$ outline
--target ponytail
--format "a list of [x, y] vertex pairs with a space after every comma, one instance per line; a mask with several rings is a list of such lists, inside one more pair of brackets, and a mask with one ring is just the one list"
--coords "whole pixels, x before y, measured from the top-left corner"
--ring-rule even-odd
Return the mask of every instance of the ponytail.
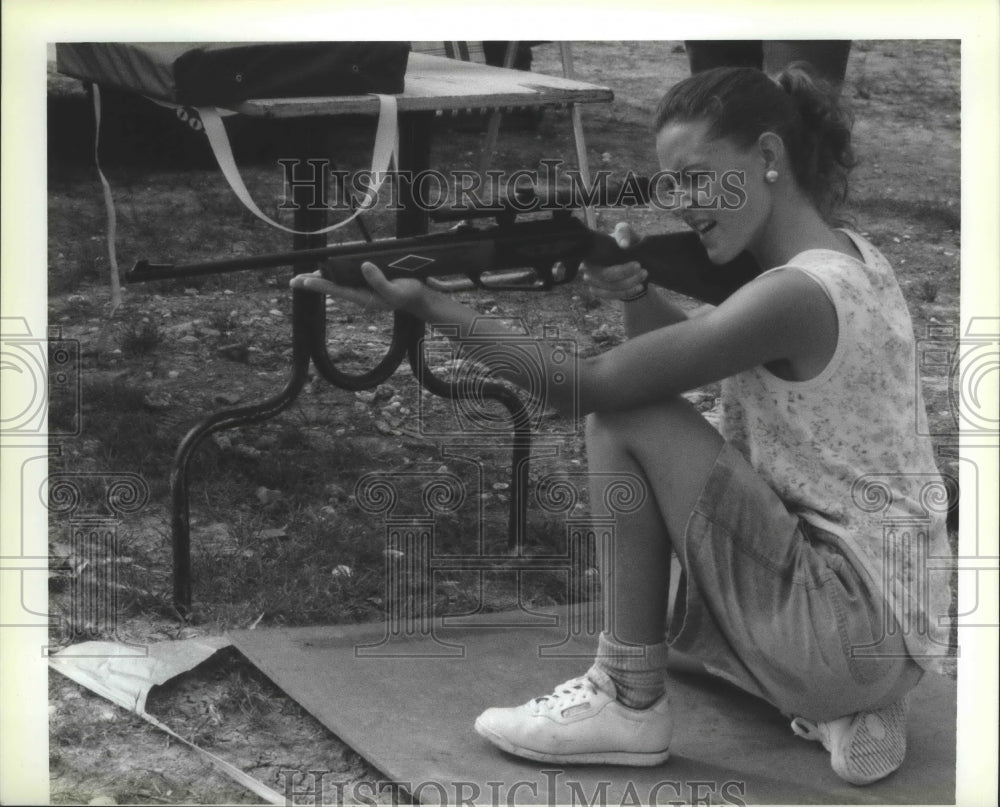
[[716, 68], [699, 73], [673, 86], [662, 99], [654, 117], [654, 129], [658, 132], [670, 122], [707, 120], [711, 137], [729, 139], [742, 148], [748, 148], [765, 132], [770, 131], [782, 137], [796, 181], [824, 217], [830, 219], [847, 197], [849, 173], [855, 162], [851, 141], [852, 118], [840, 103], [837, 89], [814, 74], [808, 64], [799, 62], [788, 66], [774, 80], [754, 68]]
[[856, 163], [851, 142], [852, 116], [840, 104], [837, 90], [829, 83], [815, 75], [807, 63], [797, 62], [785, 68], [774, 80], [792, 98], [802, 122], [801, 131], [800, 164], [797, 168], [797, 178], [805, 191], [816, 201], [819, 211], [827, 216], [847, 200], [848, 188], [848, 174]]

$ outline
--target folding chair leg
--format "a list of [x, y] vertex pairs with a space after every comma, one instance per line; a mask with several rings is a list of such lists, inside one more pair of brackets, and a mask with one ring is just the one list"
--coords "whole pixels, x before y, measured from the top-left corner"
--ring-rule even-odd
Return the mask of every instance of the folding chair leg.
[[[480, 162], [479, 172], [481, 180], [485, 182], [487, 172], [490, 166], [497, 145], [499, 129], [503, 112], [499, 109], [494, 109], [490, 115], [485, 143]], [[512, 69], [519, 42], [511, 41], [507, 44], [503, 65], [503, 69]]]
[[[591, 184], [591, 178], [581, 115], [579, 107], [574, 104], [569, 104], [572, 119], [574, 136], [578, 165], [582, 181], [585, 187], [589, 191]], [[564, 78], [574, 79], [574, 72], [570, 42], [561, 42], [560, 46]], [[586, 224], [591, 229], [596, 229], [596, 215], [594, 209], [585, 206], [584, 211]]]

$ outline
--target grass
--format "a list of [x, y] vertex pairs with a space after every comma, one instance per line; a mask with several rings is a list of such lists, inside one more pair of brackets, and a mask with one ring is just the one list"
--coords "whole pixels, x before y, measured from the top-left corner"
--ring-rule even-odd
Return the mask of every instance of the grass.
[[84, 380], [82, 395], [82, 417], [87, 438], [99, 443], [102, 458], [106, 466], [150, 476], [161, 475], [174, 446], [172, 436], [163, 429], [155, 414], [149, 410], [145, 390], [136, 384], [120, 379]]
[[[487, 573], [481, 586], [474, 574], [450, 574], [425, 580], [392, 551], [400, 548], [391, 538], [395, 531], [381, 516], [363, 511], [350, 495], [324, 507], [321, 490], [299, 486], [292, 497], [280, 500], [267, 512], [249, 513], [230, 524], [226, 535], [216, 530], [209, 541], [196, 541], [194, 583], [200, 619], [214, 624], [247, 625], [263, 613], [269, 623], [286, 625], [321, 624], [380, 620], [385, 613], [405, 607], [413, 618], [476, 610], [495, 611], [510, 604], [517, 585], [513, 572]], [[505, 516], [497, 507], [483, 524], [473, 508], [436, 520], [433, 531], [434, 553], [463, 554], [472, 551], [471, 537], [485, 527], [487, 552], [506, 553]], [[539, 572], [524, 576], [523, 597], [532, 603], [551, 605], [568, 601], [566, 582], [558, 573]], [[530, 553], [559, 554], [566, 552], [562, 523], [535, 519], [530, 526]], [[399, 490], [401, 509], [414, 503], [418, 490]], [[411, 592], [406, 603], [390, 599], [399, 588]], [[288, 477], [272, 478], [272, 484], [288, 482]], [[351, 571], [345, 575], [337, 571], [344, 565]], [[394, 578], [402, 585], [389, 585]]]
[[140, 323], [129, 323], [121, 340], [121, 350], [126, 357], [136, 357], [150, 354], [162, 343], [164, 338], [159, 326], [147, 320]]
[[907, 194], [906, 198], [887, 197], [883, 196], [856, 198], [850, 199], [850, 209], [871, 218], [896, 217], [932, 228], [941, 228], [957, 232], [961, 226], [961, 212], [960, 207], [953, 198], [947, 197], [938, 198], [931, 196], [922, 199], [919, 194]]
[[[196, 454], [191, 476], [196, 613], [195, 622], [219, 627], [246, 626], [264, 614], [268, 624], [304, 624], [377, 620], [400, 603], [387, 601], [387, 525], [383, 514], [365, 512], [354, 499], [355, 482], [366, 473], [383, 471], [390, 448], [373, 451], [371, 440], [346, 438], [318, 446], [318, 439], [330, 430], [321, 408], [306, 407], [294, 421], [247, 427], [226, 433], [236, 446], [264, 446], [265, 456], [256, 459], [207, 439]], [[132, 378], [89, 377], [84, 386], [82, 416], [88, 449], [104, 468], [140, 474], [150, 486], [154, 500], [164, 500], [167, 474], [184, 425], [170, 423], [149, 407], [149, 388]], [[453, 575], [442, 581], [407, 580], [415, 599], [406, 606], [421, 618], [429, 602], [434, 614], [499, 609], [517, 600], [517, 581], [511, 572], [497, 572], [480, 584], [473, 575]], [[139, 615], [145, 609], [162, 610], [169, 597], [169, 542], [164, 526], [157, 541], [135, 541], [121, 552], [132, 560], [120, 570], [123, 615]], [[434, 537], [435, 552], [470, 552], [470, 537], [483, 533], [488, 552], [506, 552], [506, 491], [491, 493], [484, 522], [473, 490], [465, 507], [436, 519]], [[521, 597], [534, 604], [555, 604], [567, 601], [566, 582], [557, 573], [525, 575]], [[564, 527], [559, 519], [532, 518], [528, 551], [545, 554], [565, 552]], [[420, 476], [395, 482], [400, 513], [423, 513]], [[99, 499], [104, 482], [98, 479], [84, 498]], [[262, 487], [273, 493], [273, 499], [263, 504], [255, 494]], [[127, 353], [134, 361], [149, 355], [135, 348]], [[332, 574], [341, 565], [353, 571], [344, 578]], [[210, 525], [226, 525], [223, 529], [205, 530]], [[383, 395], [373, 408], [388, 400]]]
[[935, 302], [938, 296], [939, 286], [936, 282], [929, 280], [922, 280], [919, 285], [919, 299], [924, 302], [931, 303]]

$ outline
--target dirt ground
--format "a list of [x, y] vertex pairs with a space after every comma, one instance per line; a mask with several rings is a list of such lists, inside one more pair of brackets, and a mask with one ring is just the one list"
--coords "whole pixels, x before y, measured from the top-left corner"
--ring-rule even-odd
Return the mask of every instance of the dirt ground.
[[[449, 464], [417, 421], [446, 424], [453, 413], [447, 404], [422, 394], [405, 367], [377, 390], [352, 394], [311, 379], [296, 406], [269, 424], [235, 430], [205, 442], [192, 481], [192, 529], [195, 546], [195, 614], [182, 624], [170, 608], [168, 478], [171, 455], [181, 436], [204, 413], [273, 396], [288, 379], [290, 297], [286, 272], [260, 272], [190, 283], [174, 282], [127, 286], [124, 307], [110, 316], [100, 188], [82, 149], [60, 126], [80, 113], [83, 92], [74, 82], [50, 75], [49, 323], [80, 345], [83, 398], [79, 410], [54, 398], [51, 418], [78, 436], [61, 437], [53, 471], [140, 475], [149, 489], [149, 504], [119, 522], [115, 565], [120, 596], [114, 637], [140, 643], [159, 642], [239, 628], [377, 620], [385, 614], [383, 524], [358, 508], [353, 486], [362, 471]], [[847, 213], [896, 268], [919, 339], [953, 340], [958, 336], [960, 256], [960, 47], [956, 41], [864, 41], [854, 43], [843, 93], [856, 114], [855, 139], [859, 159]], [[50, 778], [53, 803], [224, 804], [258, 800], [165, 734], [53, 672], [50, 676]], [[226, 650], [200, 668], [153, 692], [148, 709], [179, 733], [280, 791], [283, 770], [328, 770], [342, 782], [377, 781], [381, 776], [237, 654]], [[164, 132], [161, 152], [127, 151], [128, 130], [122, 123], [118, 155], [106, 161], [119, 209], [119, 262], [236, 255], [287, 248], [286, 239], [245, 215], [197, 146]], [[615, 103], [583, 109], [590, 165], [620, 175], [655, 171], [648, 118], [663, 90], [688, 74], [681, 42], [584, 42], [573, 45], [577, 78], [613, 88]], [[543, 295], [459, 295], [485, 314], [522, 317], [534, 333], [551, 326], [587, 354], [622, 340], [620, 314], [571, 285]], [[502, 130], [495, 167], [532, 167], [547, 156], [574, 160], [568, 111], [548, 110], [537, 126], [526, 120]], [[64, 617], [52, 640], [57, 645], [93, 636], [94, 626], [71, 621], [70, 594], [93, 582], [61, 518], [51, 518], [52, 611]], [[328, 306], [330, 351], [345, 368], [369, 367], [386, 351], [388, 317], [369, 319], [340, 304]], [[476, 461], [450, 463], [451, 471], [483, 468], [482, 517], [463, 515], [452, 526], [457, 537], [472, 519], [492, 542], [500, 542], [509, 495], [502, 452], [484, 451]], [[957, 439], [952, 375], [930, 365], [921, 368], [925, 397], [943, 471], [954, 472]], [[483, 134], [459, 125], [437, 133], [432, 162], [444, 168], [475, 166]], [[580, 431], [546, 418], [540, 432], [559, 436], [559, 457], [540, 460], [534, 473], [582, 467], [585, 461]], [[676, 227], [655, 210], [602, 210], [597, 215], [604, 230], [624, 217], [647, 234]], [[281, 180], [267, 154], [246, 171], [257, 199], [277, 199]], [[534, 48], [533, 71], [560, 74], [558, 49], [550, 43]], [[468, 607], [460, 578], [435, 593], [436, 607]], [[540, 580], [527, 593], [533, 603], [562, 602], [550, 581]], [[499, 579], [487, 594], [489, 608], [511, 605], [509, 586]], [[717, 405], [715, 387], [689, 395], [709, 417]], [[362, 129], [347, 137], [347, 151], [361, 162], [367, 136]], [[533, 535], [559, 529], [532, 514]], [[242, 142], [247, 154], [256, 146], [249, 131]], [[376, 236], [389, 225], [375, 217]]]

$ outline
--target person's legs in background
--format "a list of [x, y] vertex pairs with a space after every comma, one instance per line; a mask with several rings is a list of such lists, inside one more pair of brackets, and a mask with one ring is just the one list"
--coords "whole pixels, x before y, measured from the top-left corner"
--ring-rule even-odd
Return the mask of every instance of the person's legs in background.
[[807, 62], [814, 68], [817, 74], [839, 88], [844, 81], [851, 45], [851, 40], [776, 40], [763, 42], [763, 70], [770, 75], [778, 73], [789, 64], [799, 61]]
[[750, 67], [763, 69], [763, 44], [761, 40], [688, 40], [684, 42], [691, 72], [695, 74], [716, 67]]
[[809, 63], [821, 77], [838, 86], [844, 81], [852, 40], [688, 40], [685, 45], [692, 75], [715, 67], [730, 66], [754, 67], [772, 75], [777, 73], [793, 62], [802, 61]]

